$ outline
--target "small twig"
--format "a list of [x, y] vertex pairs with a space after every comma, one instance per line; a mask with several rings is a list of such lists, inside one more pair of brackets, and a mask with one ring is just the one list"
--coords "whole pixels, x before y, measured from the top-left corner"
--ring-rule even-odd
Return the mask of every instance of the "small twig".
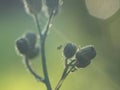
[[42, 36], [42, 32], [40, 26], [39, 20], [37, 15], [35, 15], [33, 16], [36, 24], [36, 26], [40, 35], [41, 36]]
[[60, 86], [61, 87], [65, 74], [67, 73], [68, 67], [66, 66], [60, 79], [56, 87], [55, 86], [55, 90], [59, 90]]
[[28, 60], [27, 56], [25, 56], [25, 64], [30, 73], [38, 80], [44, 83], [44, 79], [37, 74], [36, 73], [31, 67], [29, 63], [29, 58]]
[[72, 67], [67, 71], [65, 73], [61, 78], [59, 82], [58, 83], [58, 84], [55, 89], [55, 90], [59, 90], [63, 83], [65, 79], [75, 67], [74, 66]]
[[49, 28], [52, 20], [52, 18], [54, 15], [54, 13], [52, 11], [51, 13], [48, 20], [47, 26], [44, 32], [44, 38], [46, 38], [48, 33]]
[[[73, 64], [77, 61], [74, 60], [72, 61], [68, 64], [66, 64], [66, 66], [59, 81], [56, 87], [55, 86], [55, 90], [59, 90], [62, 84], [65, 79], [69, 74], [75, 67], [75, 66], [71, 64]], [[65, 60], [66, 60], [66, 59], [65, 58]], [[72, 66], [72, 67], [71, 68], [71, 66]]]
[[[35, 21], [37, 26], [37, 28], [39, 32], [40, 38], [40, 42], [41, 54], [42, 64], [44, 77], [46, 88], [47, 86], [47, 90], [52, 90], [51, 85], [49, 79], [47, 68], [46, 62], [45, 49], [45, 39], [47, 35], [46, 35], [49, 28], [48, 27], [47, 25], [45, 34], [42, 33], [41, 31], [42, 31], [40, 27], [39, 21], [37, 16], [33, 16], [35, 17]], [[49, 25], [51, 20], [50, 18], [51, 18], [50, 16], [48, 23]]]

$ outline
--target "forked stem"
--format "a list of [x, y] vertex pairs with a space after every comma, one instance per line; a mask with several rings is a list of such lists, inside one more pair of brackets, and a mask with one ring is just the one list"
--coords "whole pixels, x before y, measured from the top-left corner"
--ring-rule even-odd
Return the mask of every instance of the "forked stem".
[[40, 27], [39, 21], [37, 15], [34, 16], [36, 25], [39, 32], [40, 39], [40, 43], [41, 55], [42, 63], [44, 78], [45, 82], [44, 82], [47, 88], [47, 90], [52, 90], [52, 89], [49, 78], [48, 73], [46, 62], [45, 48], [45, 42], [49, 28], [50, 22], [51, 24], [52, 16], [54, 14], [51, 14], [48, 20], [47, 26], [43, 34], [42, 31]]
[[[60, 79], [58, 82], [57, 87], [56, 85], [55, 90], [59, 90], [63, 83], [66, 78], [69, 74], [75, 67], [75, 65], [74, 65], [76, 61], [75, 60], [71, 61], [68, 65], [66, 62], [64, 70]], [[67, 60], [68, 59], [65, 59], [65, 63]]]
[[27, 56], [25, 56], [25, 63], [26, 67], [31, 74], [38, 80], [44, 83], [44, 79], [37, 74], [36, 73], [31, 67], [29, 63], [29, 60]]

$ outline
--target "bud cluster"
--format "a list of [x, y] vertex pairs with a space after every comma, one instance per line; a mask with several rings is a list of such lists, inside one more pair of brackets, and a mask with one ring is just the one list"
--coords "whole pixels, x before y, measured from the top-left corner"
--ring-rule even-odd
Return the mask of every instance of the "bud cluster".
[[72, 43], [67, 43], [64, 48], [63, 53], [63, 54], [66, 59], [67, 60], [71, 60], [71, 63], [74, 59], [75, 60], [75, 64], [74, 62], [75, 67], [80, 68], [84, 68], [90, 64], [92, 59], [96, 56], [96, 51], [94, 47], [92, 46], [94, 45], [89, 45], [82, 48], [77, 48], [77, 46]]
[[36, 46], [36, 42], [37, 40], [36, 34], [29, 32], [30, 33], [26, 33], [25, 36], [26, 37], [22, 37], [20, 38], [16, 41], [16, 45], [17, 49], [19, 52], [20, 53], [25, 56], [26, 56], [30, 59], [34, 58], [35, 57], [39, 54], [39, 47]]

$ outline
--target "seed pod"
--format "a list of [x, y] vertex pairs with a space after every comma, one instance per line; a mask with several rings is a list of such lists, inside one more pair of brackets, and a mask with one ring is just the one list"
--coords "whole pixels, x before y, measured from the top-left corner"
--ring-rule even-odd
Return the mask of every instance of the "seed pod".
[[83, 68], [89, 65], [92, 59], [96, 56], [96, 52], [93, 46], [91, 45], [84, 47], [79, 50], [76, 54], [76, 57], [77, 61], [76, 66], [79, 68]]
[[16, 46], [18, 50], [21, 54], [27, 55], [27, 54], [29, 51], [29, 46], [27, 40], [25, 38], [21, 38], [16, 41]]
[[76, 45], [75, 45], [71, 43], [67, 43], [64, 48], [63, 53], [66, 58], [72, 58], [76, 52], [77, 50], [77, 49]]
[[24, 5], [25, 9], [28, 14], [36, 15], [41, 11], [42, 5], [42, 0], [23, 0]]
[[35, 48], [29, 51], [28, 55], [27, 55], [29, 59], [32, 59], [36, 57], [37, 56], [38, 56], [40, 49], [37, 47], [35, 47]]
[[27, 32], [25, 36], [29, 43], [31, 48], [34, 48], [37, 40], [36, 34], [34, 33], [28, 32], [28, 34]]

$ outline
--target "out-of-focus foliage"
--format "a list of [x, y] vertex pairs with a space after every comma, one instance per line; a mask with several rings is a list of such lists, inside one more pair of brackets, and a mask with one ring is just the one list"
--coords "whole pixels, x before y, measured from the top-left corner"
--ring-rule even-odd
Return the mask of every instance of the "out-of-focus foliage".
[[[115, 90], [119, 90], [120, 88], [120, 69], [119, 71], [120, 65], [120, 39], [119, 41], [120, 35], [120, 9], [109, 18], [104, 20], [98, 19], [90, 15], [87, 9], [85, 2], [85, 0], [64, 0], [64, 3], [61, 12], [58, 16], [56, 16], [51, 29], [51, 31], [47, 39], [46, 46], [47, 58], [47, 62], [50, 78], [52, 85], [54, 88], [59, 78], [64, 67], [63, 62], [62, 51], [56, 49], [60, 45], [64, 45], [67, 41], [71, 41], [83, 47], [84, 46], [89, 44], [93, 44], [95, 47], [97, 52], [97, 56], [87, 68], [79, 70], [80, 71], [75, 72], [69, 76], [68, 77], [63, 84], [63, 85], [60, 90]], [[42, 89], [40, 90], [45, 90], [45, 86], [44, 85], [40, 83], [35, 81], [33, 77], [29, 74], [22, 63], [21, 57], [17, 56], [15, 51], [14, 48], [15, 41], [23, 32], [27, 32], [29, 30], [37, 32], [37, 31], [31, 18], [25, 13], [24, 8], [21, 2], [22, 1], [14, 0], [3, 0], [1, 1], [0, 2], [0, 73], [0, 90], [37, 90]], [[36, 69], [38, 73], [42, 74], [40, 56], [34, 60], [30, 61], [32, 62], [32, 66]]]

